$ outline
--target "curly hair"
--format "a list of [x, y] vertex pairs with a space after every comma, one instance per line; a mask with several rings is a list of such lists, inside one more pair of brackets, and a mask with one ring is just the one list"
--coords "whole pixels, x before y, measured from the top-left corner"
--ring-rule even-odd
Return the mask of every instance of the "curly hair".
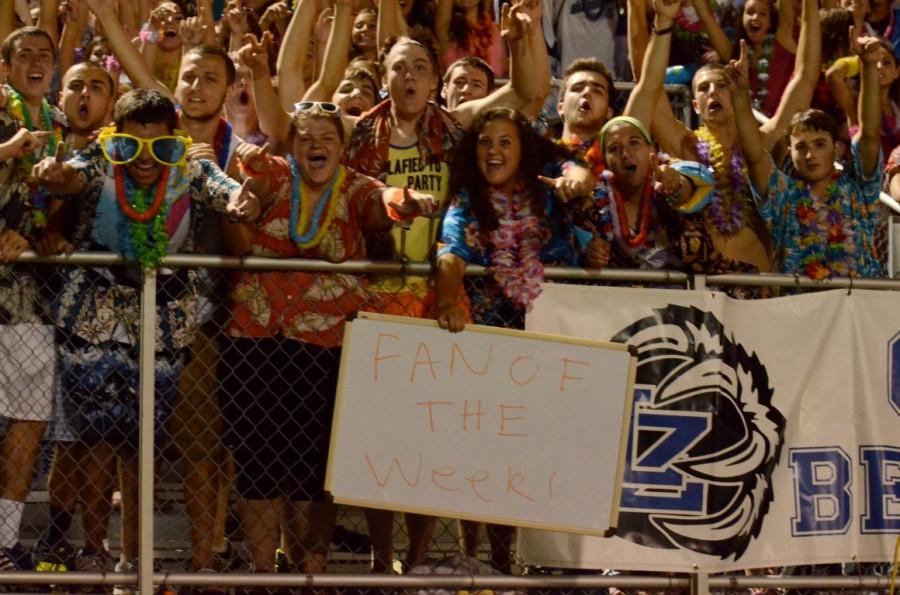
[[538, 180], [538, 176], [548, 162], [571, 158], [571, 154], [561, 146], [535, 132], [528, 120], [520, 112], [507, 108], [498, 107], [486, 110], [480, 114], [469, 131], [465, 135], [451, 165], [451, 175], [448, 197], [455, 197], [464, 189], [468, 194], [472, 211], [478, 221], [480, 232], [486, 234], [497, 229], [499, 224], [497, 215], [490, 201], [490, 189], [479, 168], [471, 165], [475, 155], [479, 136], [489, 122], [497, 120], [506, 120], [514, 124], [517, 130], [521, 149], [521, 156], [517, 170], [517, 178], [526, 188], [530, 197], [532, 210], [535, 214], [544, 212], [544, 189]]

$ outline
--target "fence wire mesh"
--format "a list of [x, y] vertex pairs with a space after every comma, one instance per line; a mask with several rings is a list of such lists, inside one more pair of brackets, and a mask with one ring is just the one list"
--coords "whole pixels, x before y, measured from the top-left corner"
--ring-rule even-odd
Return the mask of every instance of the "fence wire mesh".
[[[391, 291], [397, 276], [356, 274], [326, 267], [311, 271], [187, 268], [161, 269], [157, 276], [156, 313], [153, 564], [160, 573], [192, 573], [194, 584], [170, 586], [169, 590], [268, 593], [276, 586], [216, 587], [217, 573], [340, 574], [403, 573], [413, 577], [519, 574], [536, 582], [493, 589], [574, 594], [687, 591], [685, 576], [619, 574], [612, 570], [591, 572], [516, 566], [513, 529], [334, 505], [323, 490], [343, 325], [347, 315], [362, 310], [430, 317], [429, 301], [423, 295]], [[139, 347], [146, 336], [140, 320], [141, 273], [132, 267], [24, 264], [0, 269], [0, 352], [3, 430], [0, 446], [0, 535], [15, 537], [16, 545], [0, 552], [0, 587], [8, 591], [131, 593], [135, 588], [95, 577], [115, 571], [123, 582], [136, 571], [139, 548]], [[891, 569], [889, 563], [765, 570], [775, 574], [880, 578], [882, 587]], [[53, 578], [24, 579], [30, 571], [93, 573], [94, 585], [54, 585]], [[322, 585], [338, 592], [400, 592], [404, 587]], [[431, 594], [471, 590], [456, 584], [427, 589], [410, 585], [406, 589]], [[686, 287], [685, 275], [656, 276], [664, 285]], [[546, 578], [570, 579], [570, 585], [534, 588]], [[497, 324], [521, 329], [520, 316]], [[750, 587], [730, 586], [728, 592], [748, 592]], [[586, 578], [598, 584], [580, 587], [577, 580]], [[606, 283], [610, 280], [568, 280], [572, 282]]]

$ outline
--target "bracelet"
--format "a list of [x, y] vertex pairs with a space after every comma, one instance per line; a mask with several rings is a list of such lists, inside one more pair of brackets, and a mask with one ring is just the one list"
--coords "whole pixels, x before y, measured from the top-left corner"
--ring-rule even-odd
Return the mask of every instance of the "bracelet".
[[652, 32], [656, 35], [660, 36], [672, 33], [674, 31], [675, 25], [673, 24], [668, 27], [661, 29], [655, 29], [655, 26]]

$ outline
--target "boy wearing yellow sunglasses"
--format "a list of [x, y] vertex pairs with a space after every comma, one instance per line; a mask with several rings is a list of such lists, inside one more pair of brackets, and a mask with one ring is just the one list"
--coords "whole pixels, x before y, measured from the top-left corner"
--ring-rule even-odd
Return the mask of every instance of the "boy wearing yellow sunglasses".
[[[167, 253], [196, 251], [203, 211], [212, 211], [250, 222], [260, 215], [257, 197], [224, 174], [214, 162], [203, 159], [185, 160], [192, 140], [176, 130], [177, 115], [174, 104], [159, 91], [138, 89], [125, 94], [114, 106], [115, 128], [102, 130], [97, 143], [66, 163], [48, 158], [36, 165], [33, 174], [51, 193], [68, 196], [75, 210], [72, 243], [77, 251], [116, 251], [146, 267], [156, 267]], [[137, 557], [137, 516], [130, 514], [137, 497], [138, 403], [137, 399], [140, 286], [136, 269], [98, 269], [74, 267], [65, 271], [63, 287], [51, 306], [58, 338], [59, 377], [64, 411], [78, 440], [88, 448], [113, 448], [124, 465], [120, 487], [126, 516], [123, 520], [123, 561], [129, 564]], [[158, 279], [156, 383], [155, 427], [159, 438], [171, 413], [186, 352], [194, 338], [197, 321], [197, 272], [161, 270]]]

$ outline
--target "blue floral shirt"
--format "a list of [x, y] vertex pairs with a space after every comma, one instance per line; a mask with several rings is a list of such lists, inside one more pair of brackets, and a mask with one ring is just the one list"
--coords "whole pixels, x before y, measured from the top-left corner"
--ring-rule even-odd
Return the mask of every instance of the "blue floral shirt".
[[[140, 327], [140, 273], [136, 267], [71, 267], [64, 270], [61, 290], [50, 305], [56, 326], [65, 333], [93, 344], [112, 342], [128, 344], [137, 347]], [[96, 144], [91, 146], [69, 162], [86, 181], [85, 189], [79, 196], [69, 198], [74, 201], [76, 213], [72, 241], [77, 250], [121, 251], [123, 247], [120, 230], [128, 226], [115, 203], [114, 186], [111, 181], [112, 169]], [[197, 324], [198, 308], [198, 272], [192, 269], [178, 269], [174, 273], [160, 274], [157, 279], [157, 351], [172, 353], [187, 347], [192, 343]], [[170, 239], [169, 252], [195, 252], [201, 211], [205, 209], [223, 213], [231, 194], [240, 188], [239, 184], [227, 176], [210, 160], [194, 160], [189, 162], [183, 174], [185, 197], [167, 198], [174, 206], [180, 200], [189, 199], [189, 209]]]
[[[489, 267], [492, 263], [494, 247], [481, 232], [479, 223], [470, 207], [470, 199], [467, 191], [462, 191], [454, 199], [443, 220], [437, 253], [438, 257], [448, 253], [453, 254], [468, 263]], [[507, 298], [495, 277], [466, 277], [463, 283], [471, 305], [473, 323], [506, 328], [523, 329], [525, 309]], [[562, 211], [548, 194], [544, 213], [537, 214], [540, 220], [542, 241], [539, 258], [542, 263], [550, 265], [577, 265], [577, 255], [571, 233]]]
[[774, 164], [765, 193], [761, 196], [756, 188], [752, 188], [757, 207], [772, 236], [777, 271], [789, 274], [803, 274], [815, 280], [839, 276], [884, 277], [886, 254], [880, 254], [876, 246], [876, 237], [879, 213], [878, 205], [883, 173], [882, 157], [879, 151], [879, 162], [872, 175], [866, 179], [856, 173], [861, 171], [858, 141], [851, 142], [852, 168], [846, 169], [837, 177], [825, 198], [811, 196], [806, 183], [779, 170]]

